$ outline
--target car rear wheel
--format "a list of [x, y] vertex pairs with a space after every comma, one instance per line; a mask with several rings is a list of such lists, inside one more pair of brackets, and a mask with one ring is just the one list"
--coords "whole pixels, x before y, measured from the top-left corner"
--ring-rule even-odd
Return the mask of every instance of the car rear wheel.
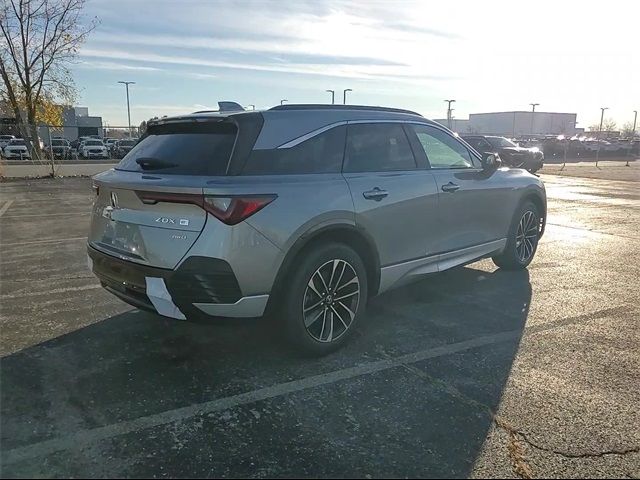
[[508, 235], [507, 242], [505, 249], [501, 254], [492, 258], [494, 262], [498, 267], [509, 270], [525, 269], [531, 262], [536, 252], [540, 233], [540, 214], [536, 206], [532, 202], [528, 201], [521, 205], [514, 216]]
[[285, 326], [290, 343], [304, 353], [318, 356], [327, 354], [335, 350], [345, 343], [352, 334], [365, 308], [367, 300], [367, 279], [365, 267], [359, 255], [349, 247], [342, 244], [332, 243], [309, 250], [288, 280], [290, 286], [283, 308]]

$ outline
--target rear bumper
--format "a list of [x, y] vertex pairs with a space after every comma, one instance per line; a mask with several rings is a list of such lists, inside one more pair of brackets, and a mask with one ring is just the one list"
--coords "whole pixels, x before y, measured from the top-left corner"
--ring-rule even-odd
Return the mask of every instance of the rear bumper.
[[[151, 267], [124, 260], [100, 251], [88, 244], [87, 250], [91, 268], [105, 289], [127, 303], [135, 307], [173, 318], [182, 319], [193, 319], [207, 315], [237, 318], [250, 317], [259, 317], [263, 315], [270, 295], [242, 296], [235, 276], [227, 263], [217, 259], [201, 257], [189, 257], [175, 270]], [[151, 285], [153, 291], [148, 291]]]

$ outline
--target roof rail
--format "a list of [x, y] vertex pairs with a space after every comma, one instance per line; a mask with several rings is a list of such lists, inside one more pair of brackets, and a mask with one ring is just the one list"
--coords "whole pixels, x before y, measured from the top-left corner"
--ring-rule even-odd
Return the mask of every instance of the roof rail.
[[279, 105], [271, 108], [268, 110], [286, 111], [309, 110], [356, 110], [379, 111], [395, 113], [399, 113], [423, 116], [418, 113], [410, 110], [389, 107], [371, 106], [359, 105], [311, 104], [290, 104], [288, 105]]

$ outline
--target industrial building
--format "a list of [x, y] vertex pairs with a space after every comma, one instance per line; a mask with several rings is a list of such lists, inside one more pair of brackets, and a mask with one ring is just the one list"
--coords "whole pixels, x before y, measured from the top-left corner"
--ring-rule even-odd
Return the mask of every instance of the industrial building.
[[[478, 113], [469, 115], [469, 119], [452, 119], [452, 130], [461, 133], [469, 133], [506, 136], [510, 137], [532, 135], [558, 135], [562, 134], [569, 135], [582, 132], [583, 129], [576, 128], [577, 114], [573, 113], [551, 112], [512, 111], [504, 112]], [[434, 120], [443, 125], [447, 126], [447, 119]]]
[[67, 107], [63, 110], [62, 119], [64, 127], [63, 131], [63, 135], [66, 139], [71, 141], [83, 136], [102, 135], [102, 117], [89, 115], [88, 107]]

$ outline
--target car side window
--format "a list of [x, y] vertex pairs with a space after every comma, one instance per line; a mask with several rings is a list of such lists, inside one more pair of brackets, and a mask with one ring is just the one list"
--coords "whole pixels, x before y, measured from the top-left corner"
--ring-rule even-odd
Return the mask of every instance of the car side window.
[[411, 170], [418, 168], [407, 137], [400, 123], [373, 123], [369, 124], [353, 124], [348, 126], [344, 172], [377, 172]]
[[466, 147], [448, 134], [436, 128], [424, 125], [411, 125], [419, 141], [423, 148], [432, 169], [475, 168], [474, 160]]
[[321, 173], [336, 173], [341, 171], [344, 153], [346, 126], [338, 126], [317, 135], [290, 148], [252, 150], [242, 172], [243, 175], [298, 174]]

